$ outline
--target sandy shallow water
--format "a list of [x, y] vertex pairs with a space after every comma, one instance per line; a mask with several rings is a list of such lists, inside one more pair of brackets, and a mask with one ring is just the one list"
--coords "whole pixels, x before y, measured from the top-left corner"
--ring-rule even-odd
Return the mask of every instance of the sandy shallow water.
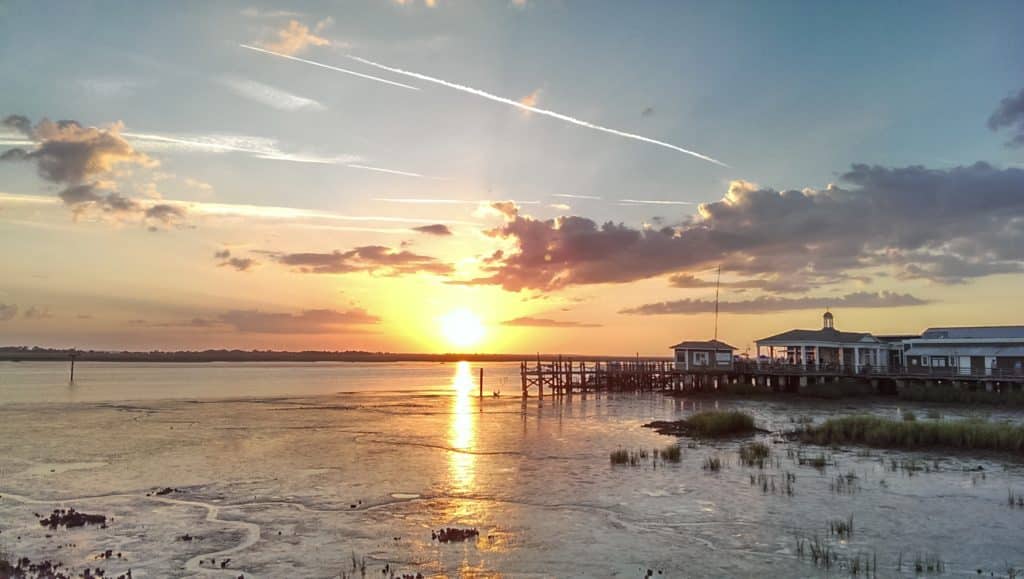
[[[1008, 567], [1024, 568], [1024, 510], [1007, 507], [1008, 489], [1024, 492], [1024, 469], [1013, 457], [805, 448], [766, 434], [773, 454], [764, 470], [739, 464], [736, 441], [683, 441], [680, 464], [644, 462], [640, 467], [611, 467], [608, 454], [615, 449], [660, 449], [676, 440], [640, 427], [651, 419], [675, 419], [698, 409], [738, 407], [754, 414], [760, 427], [776, 432], [792, 428], [796, 416], [824, 417], [865, 411], [897, 417], [909, 407], [923, 418], [927, 408], [895, 402], [731, 402], [670, 399], [657, 394], [577, 397], [560, 405], [512, 398], [512, 365], [487, 370], [506, 395], [479, 399], [468, 364], [420, 369], [416, 392], [348, 392], [327, 380], [334, 393], [277, 394], [236, 399], [215, 398], [107, 400], [79, 392], [73, 400], [52, 399], [59, 385], [41, 386], [49, 399], [40, 401], [23, 392], [0, 403], [0, 549], [12, 555], [59, 560], [71, 568], [102, 567], [110, 577], [131, 568], [135, 577], [352, 577], [353, 558], [366, 563], [367, 576], [388, 576], [381, 571], [455, 577], [643, 577], [650, 569], [654, 576], [824, 576], [830, 574], [795, 553], [798, 537], [827, 539], [841, 557], [872, 556], [881, 576], [913, 576], [914, 557], [934, 554], [944, 562], [944, 576], [1008, 575]], [[35, 517], [63, 507], [108, 515], [108, 528], [46, 529]], [[477, 527], [479, 540], [446, 544], [431, 540], [432, 531], [448, 527]], [[848, 540], [828, 536], [828, 521], [853, 515], [856, 531]], [[1, 392], [18, 392], [15, 371], [0, 367]], [[825, 469], [799, 464], [797, 456], [827, 455]], [[714, 474], [701, 468], [707, 457], [721, 457], [726, 467]], [[1016, 413], [995, 412], [993, 419], [1022, 420]], [[231, 378], [231, 372], [217, 369], [210, 383]], [[964, 416], [964, 410], [941, 408], [947, 419]], [[291, 368], [288, 380], [302, 381], [303, 368]], [[793, 477], [792, 496], [782, 491], [787, 473]], [[310, 381], [323, 381], [323, 368], [312, 368]], [[107, 548], [122, 558], [96, 560]], [[122, 386], [96, 385], [96, 389], [120, 393]], [[837, 489], [837, 476], [854, 482]], [[776, 490], [765, 490], [760, 480], [772, 481]], [[850, 575], [847, 569], [833, 568], [831, 575]]]

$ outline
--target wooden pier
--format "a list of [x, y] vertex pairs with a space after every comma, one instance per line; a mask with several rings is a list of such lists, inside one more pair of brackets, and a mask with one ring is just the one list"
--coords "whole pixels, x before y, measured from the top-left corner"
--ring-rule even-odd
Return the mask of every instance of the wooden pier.
[[558, 357], [543, 360], [539, 358], [535, 361], [521, 361], [522, 397], [530, 397], [532, 391], [538, 398], [571, 396], [575, 393], [664, 391], [691, 392], [713, 391], [728, 385], [742, 385], [770, 392], [797, 392], [807, 385], [841, 381], [869, 383], [877, 391], [896, 391], [910, 384], [950, 384], [974, 389], [997, 390], [1024, 388], [1024, 374], [1019, 371], [974, 373], [939, 369], [868, 367], [857, 369], [821, 365], [763, 364], [741, 361], [726, 366], [682, 369], [673, 360], [661, 359], [582, 360]]

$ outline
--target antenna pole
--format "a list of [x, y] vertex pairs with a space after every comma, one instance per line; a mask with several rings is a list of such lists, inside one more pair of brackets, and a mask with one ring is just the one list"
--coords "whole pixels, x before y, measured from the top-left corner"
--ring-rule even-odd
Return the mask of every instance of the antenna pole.
[[721, 266], [719, 265], [717, 270], [716, 283], [715, 305], [714, 328], [714, 339], [717, 340], [718, 326], [719, 304], [719, 296], [720, 282]]

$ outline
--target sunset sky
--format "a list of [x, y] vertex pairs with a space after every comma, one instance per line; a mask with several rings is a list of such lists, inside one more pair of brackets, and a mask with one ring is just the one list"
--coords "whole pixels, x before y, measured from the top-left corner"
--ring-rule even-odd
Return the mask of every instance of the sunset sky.
[[841, 330], [904, 334], [939, 325], [1021, 324], [1024, 267], [1024, 3], [606, 2], [587, 0], [374, 0], [267, 4], [247, 2], [9, 2], [0, 8], [0, 344], [143, 350], [221, 348], [664, 354], [675, 341], [712, 338], [716, 267], [722, 267], [719, 337], [745, 351], [759, 337], [796, 327], [816, 328], [828, 306]]

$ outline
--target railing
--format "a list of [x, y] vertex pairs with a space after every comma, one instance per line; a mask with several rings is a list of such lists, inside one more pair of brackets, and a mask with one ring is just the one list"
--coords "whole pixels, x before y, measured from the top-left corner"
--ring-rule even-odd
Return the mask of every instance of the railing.
[[928, 366], [882, 366], [866, 364], [856, 365], [841, 365], [832, 363], [820, 364], [811, 363], [805, 364], [794, 364], [776, 361], [745, 361], [739, 360], [734, 363], [734, 371], [744, 372], [811, 375], [846, 375], [853, 376], [920, 377], [986, 379], [1024, 379], [1024, 368], [981, 368], [948, 366], [944, 367]]

